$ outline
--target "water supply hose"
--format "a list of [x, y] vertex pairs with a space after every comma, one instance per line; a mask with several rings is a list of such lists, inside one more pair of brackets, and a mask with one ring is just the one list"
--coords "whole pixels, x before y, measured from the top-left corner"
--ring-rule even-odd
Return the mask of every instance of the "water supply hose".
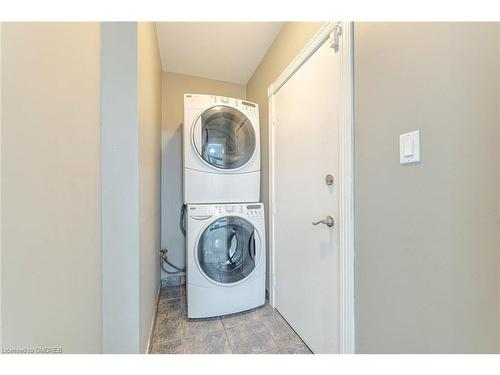
[[[161, 249], [160, 252], [161, 267], [164, 272], [171, 275], [177, 275], [185, 272], [186, 268], [182, 268], [172, 263], [168, 260], [167, 253], [168, 249]], [[185, 237], [186, 233], [185, 226], [185, 214], [187, 205], [183, 204], [180, 211], [179, 229]], [[175, 271], [170, 271], [165, 268], [165, 263], [171, 267], [175, 269]]]

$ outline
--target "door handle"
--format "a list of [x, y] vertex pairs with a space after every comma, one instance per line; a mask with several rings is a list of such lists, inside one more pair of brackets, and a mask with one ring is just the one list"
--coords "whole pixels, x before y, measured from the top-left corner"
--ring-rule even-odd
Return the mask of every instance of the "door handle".
[[333, 227], [334, 225], [334, 220], [332, 216], [328, 216], [324, 219], [316, 222], [312, 222], [312, 225], [325, 224], [329, 227]]

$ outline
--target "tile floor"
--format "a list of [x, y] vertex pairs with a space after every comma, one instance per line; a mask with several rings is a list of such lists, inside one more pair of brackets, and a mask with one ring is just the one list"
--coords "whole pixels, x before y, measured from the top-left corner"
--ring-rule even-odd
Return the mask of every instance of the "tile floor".
[[187, 318], [185, 290], [185, 286], [170, 286], [162, 288], [159, 303], [151, 351], [154, 354], [253, 354], [310, 354], [312, 353], [276, 310], [268, 304], [247, 312], [215, 318], [191, 320]]

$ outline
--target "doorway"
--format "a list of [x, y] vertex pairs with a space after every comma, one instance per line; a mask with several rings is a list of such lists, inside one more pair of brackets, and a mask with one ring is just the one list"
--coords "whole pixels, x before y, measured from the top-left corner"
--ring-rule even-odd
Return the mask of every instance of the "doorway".
[[270, 222], [271, 303], [283, 316], [314, 353], [354, 353], [354, 322], [353, 275], [354, 271], [353, 224], [353, 155], [352, 133], [353, 129], [352, 98], [352, 24], [332, 22], [324, 25], [297, 57], [269, 88], [270, 126]]

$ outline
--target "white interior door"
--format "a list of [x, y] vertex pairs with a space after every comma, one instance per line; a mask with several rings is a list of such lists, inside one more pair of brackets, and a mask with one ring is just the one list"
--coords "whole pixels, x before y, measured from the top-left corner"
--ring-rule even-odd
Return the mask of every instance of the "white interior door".
[[[276, 308], [296, 331], [314, 353], [339, 353], [339, 195], [338, 191], [339, 161], [339, 124], [340, 58], [326, 41], [293, 75], [274, 95], [274, 177], [274, 275], [275, 279], [274, 302]], [[311, 224], [329, 216], [334, 219], [334, 227], [322, 223], [315, 225]], [[329, 174], [334, 177], [333, 185], [327, 185], [324, 178]]]

